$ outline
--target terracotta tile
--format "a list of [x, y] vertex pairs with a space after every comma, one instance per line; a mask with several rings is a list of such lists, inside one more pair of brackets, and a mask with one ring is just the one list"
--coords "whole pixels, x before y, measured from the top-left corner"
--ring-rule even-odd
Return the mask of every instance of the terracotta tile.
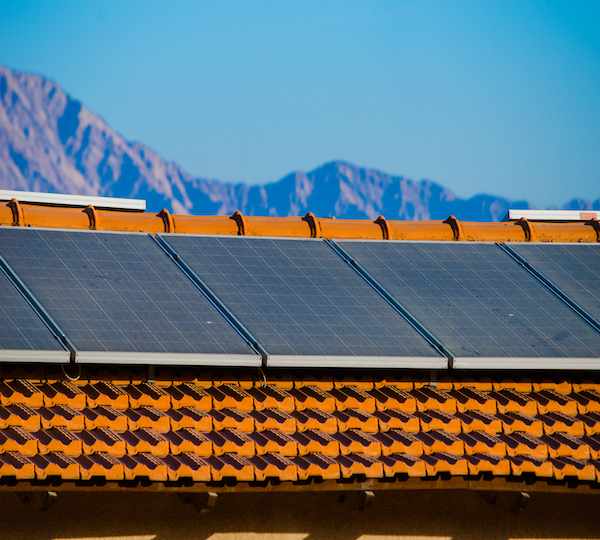
[[473, 388], [464, 388], [460, 390], [456, 389], [447, 393], [456, 400], [457, 409], [459, 412], [476, 411], [494, 415], [497, 412], [496, 401], [488, 395]]
[[22, 404], [34, 408], [42, 407], [44, 403], [44, 395], [41, 391], [28, 381], [18, 379], [9, 382], [0, 380], [0, 405], [7, 406], [17, 404]]
[[468, 433], [474, 431], [484, 431], [491, 434], [496, 434], [502, 432], [502, 421], [495, 416], [477, 411], [468, 411], [463, 413], [457, 412], [456, 417], [461, 421], [461, 432]]
[[432, 386], [425, 386], [419, 389], [414, 389], [409, 393], [416, 399], [417, 409], [420, 411], [439, 410], [451, 414], [455, 414], [457, 410], [456, 400], [445, 392], [443, 392]]
[[433, 410], [426, 411], [419, 411], [414, 414], [420, 422], [421, 431], [425, 432], [433, 430], [443, 430], [449, 433], [457, 434], [461, 432], [461, 421], [457, 416], [449, 414], [443, 411]]
[[255, 481], [264, 481], [271, 478], [275, 478], [282, 481], [296, 481], [298, 478], [297, 466], [292, 460], [278, 453], [274, 453], [248, 458], [248, 461], [254, 466]]
[[582, 421], [586, 435], [591, 435], [600, 434], [600, 413], [590, 412], [582, 415], [578, 415], [575, 419]]
[[341, 476], [344, 478], [350, 478], [354, 476], [359, 475], [369, 478], [383, 478], [384, 474], [383, 463], [379, 460], [365, 454], [355, 453], [351, 454], [338, 456], [336, 459], [340, 466]]
[[298, 455], [298, 442], [288, 434], [275, 429], [270, 429], [260, 432], [252, 433], [248, 435], [254, 443], [257, 456], [272, 453], [277, 453], [289, 457]]
[[19, 480], [30, 480], [35, 478], [35, 471], [34, 464], [26, 457], [16, 452], [7, 452], [3, 453], [0, 453], [0, 477], [5, 478], [14, 477]]
[[392, 386], [401, 390], [408, 391], [414, 388], [413, 376], [409, 374], [399, 372], [397, 373], [387, 373], [381, 374], [377, 373], [374, 377], [374, 388], [380, 388], [386, 386]]
[[567, 433], [574, 436], [583, 436], [585, 429], [582, 421], [573, 416], [570, 416], [560, 412], [550, 412], [552, 413], [542, 414], [537, 417], [542, 421], [545, 433], [549, 435], [556, 433]]
[[219, 481], [227, 478], [231, 478], [240, 481], [253, 481], [255, 478], [253, 465], [248, 460], [234, 454], [225, 454], [220, 456], [212, 456], [204, 459], [211, 468], [211, 476], [213, 481]]
[[28, 407], [20, 404], [5, 406], [0, 406], [0, 429], [4, 429], [7, 427], [20, 427], [29, 431], [35, 431], [41, 428], [41, 418], [38, 414]]
[[31, 434], [38, 442], [38, 450], [40, 454], [47, 454], [51, 452], [61, 452], [69, 456], [74, 456], [81, 455], [83, 450], [81, 440], [71, 432], [65, 428], [58, 427], [44, 430], [40, 430]]
[[531, 456], [523, 455], [509, 455], [508, 458], [511, 464], [511, 471], [514, 476], [521, 476], [522, 474], [533, 473], [536, 477], [551, 478], [553, 475], [553, 470], [552, 463], [546, 459], [542, 459]]
[[595, 481], [596, 477], [596, 472], [593, 464], [576, 459], [572, 457], [561, 457], [559, 458], [550, 458], [549, 461], [551, 462], [553, 470], [553, 475], [557, 480], [561, 480], [564, 478], [573, 477], [583, 481]]
[[107, 406], [117, 410], [126, 410], [129, 406], [129, 395], [123, 389], [108, 381], [104, 381], [93, 384], [87, 384], [78, 388], [86, 395], [88, 407], [93, 408], [100, 406]]
[[532, 381], [532, 392], [538, 392], [544, 390], [552, 390], [557, 392], [561, 394], [570, 394], [573, 390], [573, 386], [570, 380], [560, 380], [556, 381], [541, 377], [542, 378], [537, 378]]
[[37, 439], [24, 429], [20, 427], [8, 427], [0, 430], [0, 454], [8, 452], [17, 452], [25, 456], [31, 456], [38, 453], [38, 443]]
[[177, 455], [187, 453], [192, 453], [202, 457], [207, 457], [213, 454], [213, 449], [212, 443], [206, 435], [194, 429], [188, 428], [183, 428], [177, 431], [173, 431], [163, 434], [163, 437], [169, 441], [170, 454]]
[[123, 413], [128, 419], [128, 424], [129, 430], [135, 430], [143, 428], [149, 428], [162, 433], [169, 431], [171, 426], [170, 421], [170, 417], [161, 411], [149, 406], [141, 406], [137, 408], [124, 410]]
[[382, 432], [372, 435], [380, 443], [382, 455], [401, 454], [406, 454], [414, 456], [419, 456], [423, 454], [423, 443], [413, 435], [404, 431], [395, 429], [392, 429], [384, 433]]
[[297, 456], [291, 459], [297, 467], [298, 477], [299, 480], [308, 480], [309, 478], [336, 479], [340, 478], [341, 473], [339, 463], [333, 458], [316, 453], [303, 456]]
[[538, 414], [545, 414], [553, 412], [560, 412], [567, 415], [575, 416], [578, 412], [578, 406], [576, 401], [572, 398], [552, 390], [545, 389], [538, 392], [532, 392], [529, 396], [537, 402]]
[[382, 455], [379, 459], [383, 463], [385, 477], [393, 477], [398, 474], [402, 475], [406, 474], [410, 477], [426, 477], [426, 471], [425, 462], [416, 457], [406, 454], [401, 453], [399, 454]]
[[525, 432], [535, 436], [541, 436], [544, 432], [544, 425], [540, 418], [536, 418], [517, 412], [509, 412], [505, 414], [498, 414], [497, 417], [502, 423], [503, 432], [507, 434], [518, 432]]
[[514, 433], [512, 434], [501, 434], [497, 437], [506, 444], [507, 455], [511, 456], [524, 455], [541, 459], [546, 459], [548, 456], [548, 447], [541, 440], [526, 433]]
[[279, 411], [276, 409], [266, 409], [262, 411], [253, 411], [248, 414], [254, 419], [254, 422], [256, 431], [260, 432], [271, 429], [276, 429], [286, 433], [293, 433], [297, 430], [296, 425], [296, 419], [287, 413]]
[[148, 453], [140, 453], [135, 455], [126, 455], [117, 459], [124, 466], [124, 476], [126, 480], [133, 480], [141, 478], [147, 478], [151, 481], [163, 482], [168, 480], [167, 467], [163, 460]]
[[254, 400], [245, 390], [233, 385], [224, 384], [218, 387], [211, 387], [204, 390], [212, 397], [214, 409], [233, 408], [246, 412], [254, 410]]
[[78, 480], [80, 477], [80, 471], [78, 463], [72, 458], [60, 452], [53, 452], [43, 455], [39, 454], [27, 458], [33, 463], [35, 470], [35, 476], [39, 481], [50, 477], [58, 477], [64, 480]]
[[335, 411], [331, 414], [337, 419], [337, 430], [341, 432], [347, 431], [349, 429], [359, 429], [365, 432], [371, 433], [375, 433], [379, 431], [379, 423], [378, 418], [371, 414], [365, 412], [359, 409], [347, 409], [343, 411]]
[[168, 455], [169, 451], [169, 441], [159, 433], [151, 429], [144, 428], [134, 431], [128, 431], [118, 434], [120, 438], [125, 441], [128, 455], [143, 454], [145, 453], [160, 457]]
[[581, 414], [585, 414], [589, 412], [600, 412], [600, 393], [593, 390], [584, 390], [584, 391], [576, 393], [571, 394], [570, 398], [572, 398], [577, 402], [578, 412]]
[[193, 407], [202, 411], [208, 411], [213, 408], [212, 397], [203, 389], [188, 383], [182, 383], [182, 384], [165, 387], [163, 389], [170, 397], [172, 408], [177, 409], [185, 407]]
[[262, 410], [266, 408], [275, 408], [285, 412], [292, 412], [295, 408], [295, 401], [293, 395], [286, 391], [280, 389], [273, 385], [262, 388], [257, 387], [247, 390], [248, 394], [254, 399], [254, 410]]
[[132, 384], [122, 389], [129, 395], [129, 403], [131, 408], [136, 409], [143, 406], [153, 407], [161, 411], [168, 410], [171, 406], [171, 402], [170, 397], [164, 390], [153, 383], [148, 382], [144, 382], [139, 384]]
[[320, 388], [321, 390], [328, 391], [332, 390], [334, 388], [333, 379], [332, 375], [322, 375], [324, 374], [316, 375], [306, 374], [302, 376], [294, 376], [294, 388], [302, 388], [308, 386], [314, 386]]
[[382, 451], [380, 442], [373, 435], [357, 430], [350, 430], [346, 432], [334, 434], [332, 436], [335, 440], [339, 442], [339, 447], [341, 455], [346, 455], [352, 453], [359, 453], [368, 455], [372, 457], [379, 457]]
[[497, 437], [489, 434], [483, 431], [474, 431], [467, 434], [465, 433], [458, 435], [458, 438], [463, 441], [466, 454], [470, 455], [479, 454], [488, 454], [501, 457], [506, 456], [506, 444]]
[[94, 478], [102, 478], [111, 481], [118, 481], [124, 479], [124, 468], [122, 463], [114, 457], [108, 454], [99, 452], [89, 455], [74, 456], [72, 459], [79, 465], [80, 476], [82, 480], [90, 480]]
[[457, 390], [465, 388], [472, 388], [481, 392], [489, 392], [493, 390], [492, 381], [491, 377], [487, 376], [475, 377], [468, 374], [455, 374], [453, 376], [453, 388]]
[[226, 430], [215, 431], [203, 434], [207, 439], [211, 441], [212, 445], [213, 455], [220, 456], [229, 453], [233, 453], [245, 456], [251, 456], [256, 454], [255, 445], [251, 438], [247, 435], [236, 430], [224, 429]]
[[336, 408], [338, 410], [353, 409], [360, 409], [366, 412], [373, 413], [376, 409], [376, 405], [375, 400], [369, 393], [354, 386], [348, 386], [346, 387], [333, 389], [329, 392], [335, 400]]
[[582, 440], [563, 433], [559, 433], [552, 435], [545, 435], [539, 438], [548, 446], [548, 453], [551, 458], [557, 458], [566, 456], [570, 456], [579, 459], [584, 459], [586, 460], [590, 458], [590, 447]]
[[297, 431], [301, 432], [312, 429], [317, 429], [327, 433], [333, 433], [337, 432], [337, 419], [332, 414], [316, 409], [306, 409], [302, 411], [295, 411], [289, 414], [295, 419], [296, 423]]
[[203, 432], [211, 431], [213, 428], [213, 418], [209, 414], [194, 407], [180, 407], [182, 408], [164, 411], [164, 414], [169, 417], [171, 431], [172, 430], [176, 431], [184, 428], [191, 428]]
[[84, 429], [85, 421], [83, 411], [76, 411], [68, 406], [60, 405], [52, 407], [40, 407], [37, 411], [40, 416], [42, 429], [50, 429], [56, 427], [65, 427], [72, 431], [80, 431]]
[[93, 430], [97, 428], [108, 428], [116, 432], [122, 432], [128, 430], [128, 417], [122, 412], [118, 411], [111, 407], [107, 406], [98, 406], [92, 409], [88, 408], [81, 410], [83, 418], [84, 416], [85, 429], [89, 430]]
[[241, 410], [224, 408], [224, 409], [209, 411], [207, 413], [212, 419], [213, 429], [218, 430], [229, 428], [234, 428], [244, 432], [250, 432], [254, 431], [254, 419], [247, 413]]
[[401, 429], [410, 433], [416, 433], [420, 431], [420, 423], [418, 418], [411, 414], [399, 410], [389, 409], [385, 411], [377, 411], [372, 414], [378, 419], [380, 431], [386, 432], [390, 429]]
[[334, 397], [331, 394], [320, 388], [315, 386], [306, 386], [299, 388], [295, 388], [289, 391], [290, 395], [295, 399], [295, 410], [302, 411], [306, 409], [318, 409], [325, 412], [332, 412], [336, 410], [336, 406]]
[[588, 446], [591, 458], [596, 459], [600, 459], [600, 436], [596, 435], [586, 436], [581, 437], [580, 441]]
[[380, 388], [371, 390], [369, 393], [375, 400], [377, 410], [397, 409], [409, 413], [414, 413], [417, 409], [417, 405], [415, 397], [408, 392], [400, 389], [394, 386], [384, 386]]
[[497, 476], [509, 476], [511, 473], [511, 465], [508, 458], [496, 455], [484, 453], [479, 453], [475, 454], [469, 454], [465, 455], [465, 460], [467, 461], [469, 474], [474, 476], [485, 472], [490, 472]]
[[193, 453], [183, 453], [176, 455], [169, 455], [161, 459], [167, 468], [168, 480], [173, 481], [188, 478], [196, 482], [209, 482], [211, 479], [211, 468], [208, 462]]
[[436, 476], [437, 474], [447, 472], [456, 476], [464, 476], [468, 475], [468, 462], [464, 457], [442, 452], [441, 453], [425, 454], [418, 459], [420, 459], [425, 462], [427, 476]]
[[367, 375], [360, 373], [353, 373], [355, 374], [334, 376], [333, 377], [334, 388], [342, 388], [350, 386], [353, 386], [361, 390], [367, 391], [374, 388], [374, 380], [372, 375]]
[[498, 413], [518, 412], [527, 415], [534, 416], [538, 413], [537, 402], [533, 399], [526, 395], [511, 389], [506, 388], [499, 391], [494, 391], [489, 394], [490, 398], [496, 400], [497, 408]]
[[454, 435], [441, 431], [434, 430], [426, 433], [423, 432], [415, 434], [415, 437], [423, 443], [423, 454], [445, 453], [449, 452], [450, 453], [461, 456], [464, 454], [464, 444], [459, 438]]
[[318, 430], [307, 430], [303, 432], [299, 432], [289, 435], [297, 442], [298, 455], [302, 456], [312, 453], [320, 453], [327, 456], [337, 456], [340, 452], [340, 444], [333, 436]]
[[105, 453], [114, 456], [121, 456], [126, 454], [126, 445], [125, 441], [110, 429], [104, 427], [100, 427], [95, 429], [82, 431], [76, 434], [82, 443], [83, 454], [88, 455], [99, 453]]
[[51, 407], [58, 405], [65, 405], [77, 410], [85, 408], [87, 404], [86, 394], [70, 382], [56, 382], [52, 384], [45, 383], [36, 387], [44, 394], [44, 405]]
[[492, 391], [499, 392], [505, 389], [513, 390], [522, 393], [528, 393], [533, 391], [532, 382], [530, 378], [512, 378], [501, 376], [497, 378], [492, 376]]

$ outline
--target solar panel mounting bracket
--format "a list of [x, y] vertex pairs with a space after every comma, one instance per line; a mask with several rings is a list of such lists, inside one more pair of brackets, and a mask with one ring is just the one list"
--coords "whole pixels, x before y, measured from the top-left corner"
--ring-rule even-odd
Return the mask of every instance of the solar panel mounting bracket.
[[161, 248], [196, 286], [222, 315], [233, 327], [257, 352], [262, 357], [262, 366], [267, 366], [269, 356], [265, 349], [261, 346], [255, 338], [218, 298], [167, 242], [167, 241], [158, 235], [150, 235]]
[[340, 246], [332, 239], [325, 239], [326, 243], [346, 262], [382, 297], [437, 351], [448, 359], [448, 367], [452, 370], [454, 363], [454, 356], [422, 325], [382, 286], [358, 263]]

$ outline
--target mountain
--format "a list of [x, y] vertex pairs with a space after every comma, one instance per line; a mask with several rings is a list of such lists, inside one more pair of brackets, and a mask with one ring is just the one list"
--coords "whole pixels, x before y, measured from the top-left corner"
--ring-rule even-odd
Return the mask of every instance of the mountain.
[[[321, 217], [334, 216], [340, 218], [375, 218], [381, 214], [390, 219], [415, 220], [444, 219], [451, 214], [464, 221], [498, 221], [509, 208], [533, 208], [525, 201], [514, 201], [490, 195], [478, 195], [467, 200], [459, 198], [448, 189], [429, 181], [416, 181], [337, 161], [326, 164], [308, 173], [291, 173], [279, 181], [259, 186], [226, 183], [191, 176], [175, 163], [167, 162], [151, 149], [137, 142], [128, 142], [82, 104], [68, 95], [56, 83], [37, 75], [16, 72], [0, 66], [0, 189], [6, 189], [146, 199], [149, 211], [158, 211], [164, 207], [177, 214], [232, 214], [236, 209], [247, 215], [288, 216], [303, 215], [310, 211]], [[580, 200], [570, 201], [565, 208], [600, 209], [600, 199], [592, 203]]]

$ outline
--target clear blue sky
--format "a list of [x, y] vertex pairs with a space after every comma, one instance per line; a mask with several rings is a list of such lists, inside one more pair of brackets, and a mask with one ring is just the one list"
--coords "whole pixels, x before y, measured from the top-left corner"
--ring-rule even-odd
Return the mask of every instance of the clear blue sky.
[[58, 83], [129, 140], [139, 140], [194, 175], [234, 182], [263, 183], [277, 180], [292, 170], [310, 170], [325, 162], [338, 159], [408, 177], [435, 180], [465, 197], [484, 192], [531, 201], [539, 207], [561, 204], [574, 197], [600, 198], [600, 1], [461, 0], [367, 1], [130, 1], [0, 1], [0, 63], [14, 69], [42, 74]]

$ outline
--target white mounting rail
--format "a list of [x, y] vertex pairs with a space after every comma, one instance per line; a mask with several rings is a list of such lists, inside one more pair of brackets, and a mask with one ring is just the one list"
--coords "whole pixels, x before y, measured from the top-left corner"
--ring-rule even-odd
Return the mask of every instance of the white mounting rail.
[[524, 218], [530, 221], [586, 221], [600, 218], [600, 211], [560, 210], [516, 210], [510, 209], [501, 221], [505, 222], [518, 220]]

